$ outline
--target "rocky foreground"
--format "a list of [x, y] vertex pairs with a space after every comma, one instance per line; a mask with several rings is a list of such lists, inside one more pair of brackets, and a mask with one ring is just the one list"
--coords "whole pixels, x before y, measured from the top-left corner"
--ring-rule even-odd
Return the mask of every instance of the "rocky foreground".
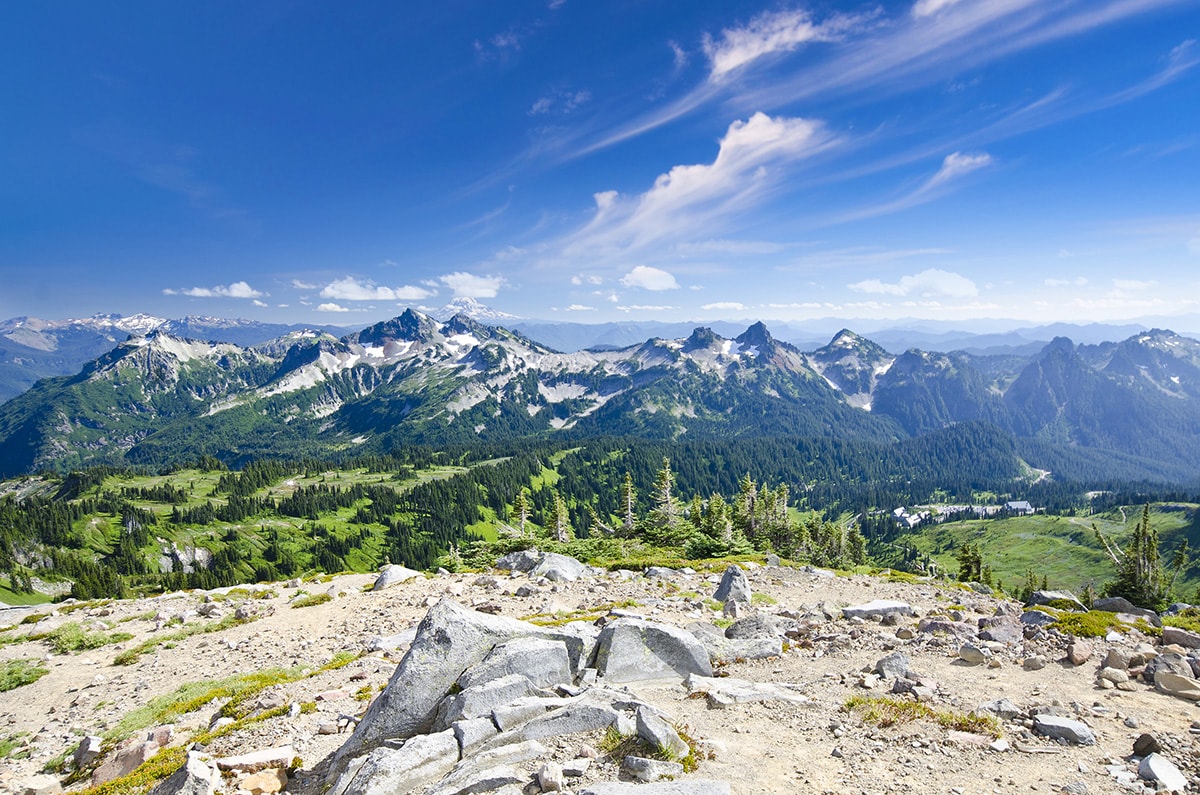
[[[422, 575], [393, 566], [378, 578], [360, 575], [126, 601], [4, 611], [0, 618], [0, 662], [41, 660], [48, 673], [0, 696], [0, 791], [35, 795], [102, 785], [106, 795], [155, 789], [156, 795], [290, 792], [302, 795], [501, 793], [876, 793], [1143, 792], [1186, 789], [1200, 774], [1196, 736], [1200, 729], [1200, 636], [1170, 627], [1157, 638], [1158, 617], [1111, 603], [1121, 622], [1102, 639], [1077, 639], [1048, 624], [1054, 616], [957, 586], [751, 563], [706, 573], [687, 570], [598, 572], [561, 556], [517, 552], [489, 573]], [[53, 654], [50, 643], [80, 631], [116, 643]], [[1066, 593], [1042, 598], [1063, 607]]]

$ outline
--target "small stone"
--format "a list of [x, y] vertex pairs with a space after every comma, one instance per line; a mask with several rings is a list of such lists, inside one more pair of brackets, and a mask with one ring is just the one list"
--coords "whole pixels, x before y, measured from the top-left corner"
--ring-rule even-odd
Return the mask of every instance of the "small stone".
[[286, 786], [288, 782], [288, 777], [285, 770], [278, 768], [272, 768], [251, 774], [239, 780], [238, 785], [239, 789], [255, 795], [264, 795], [281, 792]]
[[333, 735], [338, 733], [339, 729], [337, 722], [325, 722], [318, 725], [317, 733], [320, 735]]
[[563, 763], [562, 768], [563, 775], [568, 778], [577, 778], [585, 775], [591, 764], [592, 760], [587, 757], [580, 757]]
[[683, 767], [680, 763], [648, 759], [631, 755], [624, 758], [621, 767], [622, 771], [640, 781], [650, 783], [669, 778], [677, 778], [683, 775], [684, 771]]
[[991, 659], [992, 655], [988, 649], [979, 647], [971, 643], [965, 643], [960, 646], [958, 653], [958, 658], [967, 663], [973, 665], [985, 663]]
[[1093, 644], [1083, 639], [1077, 639], [1067, 647], [1067, 659], [1072, 665], [1079, 666], [1085, 664], [1092, 657], [1093, 651]]
[[1162, 748], [1157, 739], [1152, 735], [1148, 733], [1143, 733], [1134, 741], [1132, 749], [1134, 756], [1145, 757], [1152, 753], [1162, 752]]
[[1091, 729], [1082, 722], [1059, 716], [1046, 714], [1040, 714], [1034, 717], [1034, 730], [1038, 733], [1053, 739], [1062, 739], [1077, 745], [1093, 745], [1095, 741], [1095, 736]]
[[1035, 655], [1025, 658], [1022, 664], [1023, 670], [1034, 671], [1044, 669], [1048, 663], [1045, 657], [1041, 655]]
[[558, 763], [551, 761], [543, 765], [537, 774], [538, 783], [542, 792], [558, 792], [563, 790], [564, 784], [564, 770]]
[[20, 791], [24, 795], [56, 795], [62, 791], [61, 785], [56, 777], [48, 774], [39, 774], [32, 777], [26, 781]]

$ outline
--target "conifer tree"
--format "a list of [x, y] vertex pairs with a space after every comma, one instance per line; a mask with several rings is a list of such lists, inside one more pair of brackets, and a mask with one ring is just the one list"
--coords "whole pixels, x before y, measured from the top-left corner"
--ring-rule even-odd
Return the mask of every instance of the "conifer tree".
[[1160, 555], [1158, 531], [1150, 524], [1150, 505], [1146, 504], [1127, 545], [1123, 549], [1105, 539], [1093, 525], [1093, 529], [1118, 569], [1116, 579], [1105, 584], [1103, 591], [1104, 596], [1121, 596], [1138, 606], [1158, 610], [1165, 606], [1176, 576], [1187, 564], [1188, 553], [1186, 539], [1172, 557], [1170, 576], [1164, 571]]

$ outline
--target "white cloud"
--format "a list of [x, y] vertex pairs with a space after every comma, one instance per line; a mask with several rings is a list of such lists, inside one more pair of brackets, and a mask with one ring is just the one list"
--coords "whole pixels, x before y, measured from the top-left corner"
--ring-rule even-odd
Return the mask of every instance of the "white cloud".
[[318, 285], [305, 282], [298, 279], [293, 279], [291, 283], [294, 288], [302, 290], [311, 290], [316, 289]]
[[1068, 286], [1081, 287], [1088, 284], [1088, 278], [1080, 276], [1073, 279], [1057, 278], [1048, 278], [1044, 280], [1044, 285], [1048, 287], [1063, 287]]
[[728, 74], [764, 56], [793, 51], [805, 43], [836, 40], [854, 22], [852, 17], [836, 16], [822, 24], [815, 24], [806, 11], [789, 11], [765, 12], [755, 17], [744, 27], [723, 30], [719, 42], [706, 34], [703, 41], [703, 48], [711, 63], [710, 80], [719, 80]]
[[860, 292], [901, 296], [964, 298], [977, 296], [978, 288], [974, 282], [958, 274], [938, 269], [928, 269], [919, 273], [905, 276], [893, 283], [886, 283], [878, 279], [871, 279], [847, 285], [850, 289]]
[[1149, 289], [1157, 285], [1157, 281], [1151, 280], [1113, 279], [1113, 285], [1117, 290], [1128, 291], [1141, 291]]
[[566, 308], [566, 311], [596, 311], [595, 307], [585, 305], [577, 304], [572, 304]]
[[587, 90], [558, 89], [537, 99], [526, 114], [532, 116], [545, 115], [550, 113], [567, 114], [591, 100], [591, 92]]
[[168, 288], [163, 290], [164, 295], [183, 295], [193, 297], [220, 297], [246, 299], [256, 299], [262, 297], [266, 294], [253, 288], [245, 281], [238, 281], [226, 286], [184, 288], [179, 290]]
[[252, 302], [254, 306], [262, 308], [267, 308], [268, 304], [255, 298]]
[[787, 171], [782, 165], [794, 163], [832, 146], [838, 141], [819, 122], [801, 118], [770, 117], [758, 112], [745, 121], [733, 121], [719, 144], [718, 152], [712, 164], [679, 165], [657, 177], [652, 187], [639, 196], [623, 197], [612, 191], [595, 193], [596, 212], [590, 222], [569, 239], [566, 252], [569, 256], [586, 255], [625, 247], [636, 248], [666, 238], [713, 234], [713, 230], [760, 202], [767, 193], [781, 183]]
[[435, 292], [424, 288], [409, 285], [395, 288], [377, 285], [372, 280], [360, 281], [351, 275], [334, 281], [321, 290], [320, 296], [324, 298], [357, 301], [411, 301], [420, 300], [433, 296]]
[[675, 70], [681, 69], [687, 65], [689, 61], [689, 55], [676, 41], [668, 41], [668, 45], [672, 51]]
[[680, 286], [672, 274], [663, 270], [649, 266], [638, 265], [620, 279], [620, 283], [626, 287], [639, 288], [652, 291], [662, 291], [676, 289]]
[[616, 309], [623, 312], [638, 311], [657, 311], [655, 312], [667, 311], [676, 309], [676, 307], [667, 305], [629, 305], [627, 306], [617, 306]]
[[317, 311], [327, 312], [342, 313], [351, 311], [352, 310], [334, 303], [323, 303], [317, 306]]
[[571, 277], [571, 284], [577, 286], [588, 285], [597, 286], [603, 284], [604, 279], [597, 275], [592, 275], [578, 274]]
[[933, 15], [942, 10], [957, 4], [960, 0], [918, 0], [914, 5], [911, 12], [913, 16], [919, 18]]
[[451, 289], [456, 297], [487, 298], [494, 298], [505, 281], [501, 276], [480, 276], [464, 272], [455, 272], [439, 277], [439, 281]]
[[945, 156], [941, 169], [925, 184], [923, 190], [928, 190], [991, 164], [992, 160], [990, 154], [984, 153], [972, 155], [955, 152]]
[[701, 306], [702, 310], [731, 311], [745, 311], [747, 308], [743, 303], [729, 301], [731, 302], [715, 302]]

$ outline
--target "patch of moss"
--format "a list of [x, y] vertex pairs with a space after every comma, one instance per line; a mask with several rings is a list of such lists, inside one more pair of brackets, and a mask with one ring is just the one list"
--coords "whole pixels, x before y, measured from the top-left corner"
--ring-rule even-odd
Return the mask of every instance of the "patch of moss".
[[1111, 629], [1124, 632], [1130, 630], [1132, 626], [1119, 620], [1114, 612], [1092, 610], [1086, 613], [1080, 613], [1068, 612], [1059, 614], [1056, 620], [1051, 626], [1065, 633], [1078, 637], [1105, 637]]
[[333, 595], [326, 593], [315, 594], [303, 596], [295, 600], [291, 604], [291, 608], [302, 608], [314, 606], [327, 603], [333, 600]]
[[948, 710], [936, 710], [921, 702], [888, 696], [861, 696], [852, 696], [843, 706], [844, 711], [856, 714], [866, 723], [884, 728], [918, 720], [931, 720], [944, 728], [997, 737], [1001, 735], [1000, 722], [995, 716], [987, 714], [966, 713]]
[[36, 681], [50, 671], [41, 661], [26, 659], [16, 659], [0, 663], [0, 693], [9, 691]]
[[89, 650], [131, 639], [134, 635], [124, 632], [107, 633], [96, 631], [89, 631], [76, 621], [62, 625], [51, 632], [27, 636], [29, 640], [46, 640], [56, 654], [67, 654], [79, 651]]

